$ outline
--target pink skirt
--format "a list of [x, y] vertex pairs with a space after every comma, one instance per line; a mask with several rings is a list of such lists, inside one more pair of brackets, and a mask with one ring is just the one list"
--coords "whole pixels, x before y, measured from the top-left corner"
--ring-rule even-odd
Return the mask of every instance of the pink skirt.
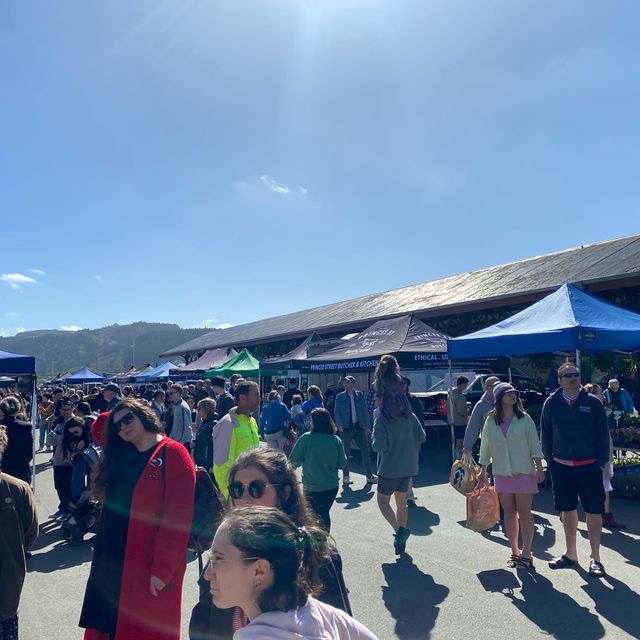
[[528, 474], [516, 474], [512, 476], [494, 475], [494, 488], [499, 493], [530, 494], [538, 493], [538, 488], [536, 476]]

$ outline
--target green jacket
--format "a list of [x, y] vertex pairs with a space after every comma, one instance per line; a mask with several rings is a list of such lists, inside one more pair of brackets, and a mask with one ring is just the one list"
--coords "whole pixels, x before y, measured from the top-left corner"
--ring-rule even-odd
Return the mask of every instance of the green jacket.
[[226, 498], [228, 498], [228, 475], [231, 465], [242, 452], [259, 446], [258, 427], [253, 417], [245, 416], [240, 419], [237, 414], [237, 410], [234, 406], [215, 426], [212, 433], [213, 442], [213, 472], [219, 487]]
[[20, 596], [26, 572], [25, 554], [37, 537], [38, 525], [33, 494], [30, 487], [23, 481], [6, 474], [0, 474], [0, 621], [14, 617], [17, 613]]
[[493, 474], [511, 476], [518, 474], [527, 474], [532, 475], [536, 472], [533, 462], [534, 458], [544, 458], [534, 422], [528, 414], [524, 414], [520, 419], [514, 416], [505, 438], [500, 428], [495, 422], [492, 415], [487, 416], [482, 433], [480, 452], [480, 464], [484, 465], [493, 464]]
[[342, 441], [338, 436], [330, 434], [323, 434], [305, 433], [297, 441], [289, 456], [290, 462], [295, 466], [302, 466], [302, 482], [306, 490], [310, 492], [318, 492], [336, 488], [339, 484], [338, 471], [346, 466], [347, 460]]

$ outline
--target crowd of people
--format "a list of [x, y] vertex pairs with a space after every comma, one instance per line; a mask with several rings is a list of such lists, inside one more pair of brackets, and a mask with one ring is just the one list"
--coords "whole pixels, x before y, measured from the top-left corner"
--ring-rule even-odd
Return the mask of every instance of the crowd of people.
[[[356, 379], [348, 374], [330, 412], [317, 385], [300, 391], [297, 378], [288, 379], [288, 388], [274, 383], [264, 399], [257, 384], [237, 376], [177, 384], [120, 387], [110, 382], [88, 393], [57, 387], [37, 395], [38, 451], [49, 452], [59, 504], [52, 518], [66, 524], [88, 495], [100, 511], [91, 569], [79, 622], [87, 640], [120, 640], [131, 637], [177, 640], [182, 616], [182, 582], [186, 566], [186, 551], [193, 518], [197, 466], [206, 469], [228, 506], [214, 536], [210, 556], [200, 578], [200, 597], [190, 616], [191, 640], [318, 637], [369, 639], [376, 637], [353, 618], [340, 555], [330, 535], [332, 507], [340, 488], [352, 484], [349, 458], [356, 443], [367, 486], [375, 485], [380, 516], [392, 527], [395, 554], [404, 555], [409, 535], [409, 507], [416, 502], [411, 481], [419, 472], [419, 452], [426, 437], [422, 410], [393, 356], [382, 356], [367, 394], [357, 389]], [[532, 500], [549, 472], [552, 478], [554, 499], [564, 529], [565, 552], [548, 563], [553, 570], [577, 565], [576, 537], [578, 500], [585, 510], [591, 551], [589, 573], [596, 578], [606, 574], [599, 554], [602, 526], [618, 526], [609, 510], [611, 441], [603, 402], [612, 402], [597, 385], [582, 387], [579, 368], [567, 363], [558, 369], [559, 388], [544, 402], [539, 433], [513, 386], [492, 376], [485, 380], [485, 394], [468, 415], [462, 392], [469, 381], [460, 376], [449, 398], [449, 413], [461, 459], [473, 464], [473, 452], [479, 450], [479, 485], [492, 483], [504, 512], [503, 526], [511, 548], [507, 567], [530, 571], [534, 569]], [[37, 519], [30, 486], [33, 442], [28, 397], [12, 391], [0, 399], [0, 494], [13, 510], [0, 509], [0, 560], [12, 569], [0, 573], [0, 640], [18, 639], [17, 607], [29, 548], [37, 534]], [[94, 465], [88, 450], [99, 453]], [[371, 452], [378, 454], [375, 474]]]

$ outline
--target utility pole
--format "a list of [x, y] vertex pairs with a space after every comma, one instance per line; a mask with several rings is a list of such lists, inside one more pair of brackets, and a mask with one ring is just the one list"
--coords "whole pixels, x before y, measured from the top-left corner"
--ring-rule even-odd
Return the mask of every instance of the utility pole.
[[134, 335], [132, 342], [132, 366], [135, 366], [135, 337]]

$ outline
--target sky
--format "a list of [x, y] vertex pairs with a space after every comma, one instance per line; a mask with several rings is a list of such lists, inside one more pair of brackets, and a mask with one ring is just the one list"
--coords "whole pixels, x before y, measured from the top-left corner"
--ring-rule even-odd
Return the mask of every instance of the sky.
[[172, 322], [184, 327], [225, 327], [638, 232], [640, 121], [640, 4], [636, 2], [469, 0], [117, 0], [110, 2], [0, 2], [0, 336], [23, 330], [94, 328], [137, 321]]

